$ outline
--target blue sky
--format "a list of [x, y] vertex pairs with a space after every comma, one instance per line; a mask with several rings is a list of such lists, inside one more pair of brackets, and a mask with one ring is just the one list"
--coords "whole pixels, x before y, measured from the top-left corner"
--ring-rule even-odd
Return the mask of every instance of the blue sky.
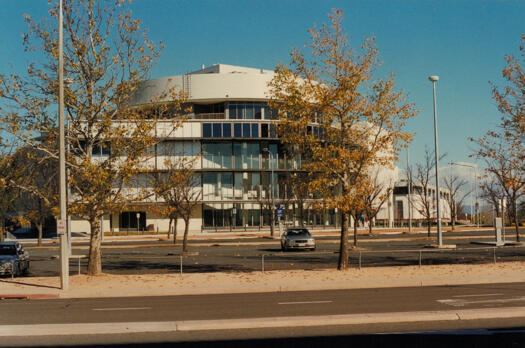
[[[309, 39], [307, 29], [315, 23], [319, 24], [326, 21], [331, 8], [341, 8], [345, 14], [344, 26], [353, 44], [357, 46], [365, 36], [375, 36], [383, 65], [379, 71], [382, 76], [395, 72], [398, 87], [405, 91], [421, 111], [417, 117], [409, 121], [407, 130], [416, 134], [411, 146], [411, 159], [415, 161], [422, 158], [425, 144], [433, 148], [432, 87], [427, 77], [435, 74], [441, 76], [437, 88], [439, 142], [440, 152], [449, 154], [444, 161], [474, 161], [468, 158], [472, 147], [467, 137], [479, 137], [498, 123], [499, 115], [492, 99], [490, 81], [502, 86], [501, 73], [505, 54], [518, 54], [521, 33], [525, 33], [525, 1], [338, 1], [290, 0], [239, 1], [227, 0], [133, 0], [132, 7], [135, 16], [143, 21], [143, 27], [149, 29], [149, 37], [157, 41], [162, 40], [166, 46], [161, 58], [153, 70], [152, 77], [175, 75], [198, 69], [203, 64], [221, 63], [273, 69], [279, 62], [288, 63], [290, 49], [295, 46], [300, 47]], [[28, 61], [21, 45], [21, 34], [26, 30], [22, 15], [29, 12], [35, 19], [47, 14], [47, 1], [23, 0], [0, 0], [0, 72], [5, 73], [11, 71], [10, 62], [17, 71], [25, 70]], [[404, 166], [404, 153], [399, 165]]]

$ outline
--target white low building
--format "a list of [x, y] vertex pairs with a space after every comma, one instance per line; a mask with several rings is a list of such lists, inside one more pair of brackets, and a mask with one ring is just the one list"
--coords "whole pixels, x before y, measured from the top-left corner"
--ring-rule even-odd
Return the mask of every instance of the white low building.
[[[410, 208], [411, 210], [411, 215], [414, 225], [420, 226], [426, 222], [426, 215], [424, 214], [425, 206], [425, 200], [423, 197], [423, 188], [413, 183], [410, 192], [410, 196], [408, 193], [408, 186], [406, 180], [402, 180], [397, 182], [394, 188], [394, 219], [396, 223], [402, 224], [406, 225], [410, 217]], [[440, 187], [440, 216], [443, 222], [446, 223], [450, 222], [451, 215], [449, 206], [446, 199], [449, 194], [448, 190]], [[428, 185], [427, 194], [431, 215], [433, 222], [437, 222], [436, 187], [433, 185]]]

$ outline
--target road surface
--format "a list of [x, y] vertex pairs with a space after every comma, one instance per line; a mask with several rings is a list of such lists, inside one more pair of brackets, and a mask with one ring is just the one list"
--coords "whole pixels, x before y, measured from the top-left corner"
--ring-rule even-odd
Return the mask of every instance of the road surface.
[[5, 346], [23, 344], [57, 344], [61, 342], [92, 344], [103, 342], [126, 343], [174, 342], [181, 341], [239, 339], [256, 339], [274, 337], [294, 337], [343, 335], [370, 333], [419, 332], [423, 331], [520, 327], [525, 326], [525, 283], [347, 290], [181, 296], [68, 299], [23, 301], [17, 300], [0, 300], [0, 345]]

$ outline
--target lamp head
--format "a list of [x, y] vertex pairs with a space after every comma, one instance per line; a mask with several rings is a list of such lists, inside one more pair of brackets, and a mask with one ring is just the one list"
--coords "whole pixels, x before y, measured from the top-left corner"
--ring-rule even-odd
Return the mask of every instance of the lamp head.
[[431, 76], [430, 75], [429, 80], [432, 82], [437, 82], [439, 80], [439, 76], [435, 75]]

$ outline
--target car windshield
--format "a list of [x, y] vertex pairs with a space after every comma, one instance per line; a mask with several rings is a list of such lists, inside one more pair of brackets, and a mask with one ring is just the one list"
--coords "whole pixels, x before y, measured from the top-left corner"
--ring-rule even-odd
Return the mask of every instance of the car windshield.
[[16, 249], [14, 245], [0, 245], [0, 255], [16, 255]]
[[288, 230], [287, 234], [291, 236], [310, 236], [310, 233], [305, 229], [298, 229], [296, 230]]

